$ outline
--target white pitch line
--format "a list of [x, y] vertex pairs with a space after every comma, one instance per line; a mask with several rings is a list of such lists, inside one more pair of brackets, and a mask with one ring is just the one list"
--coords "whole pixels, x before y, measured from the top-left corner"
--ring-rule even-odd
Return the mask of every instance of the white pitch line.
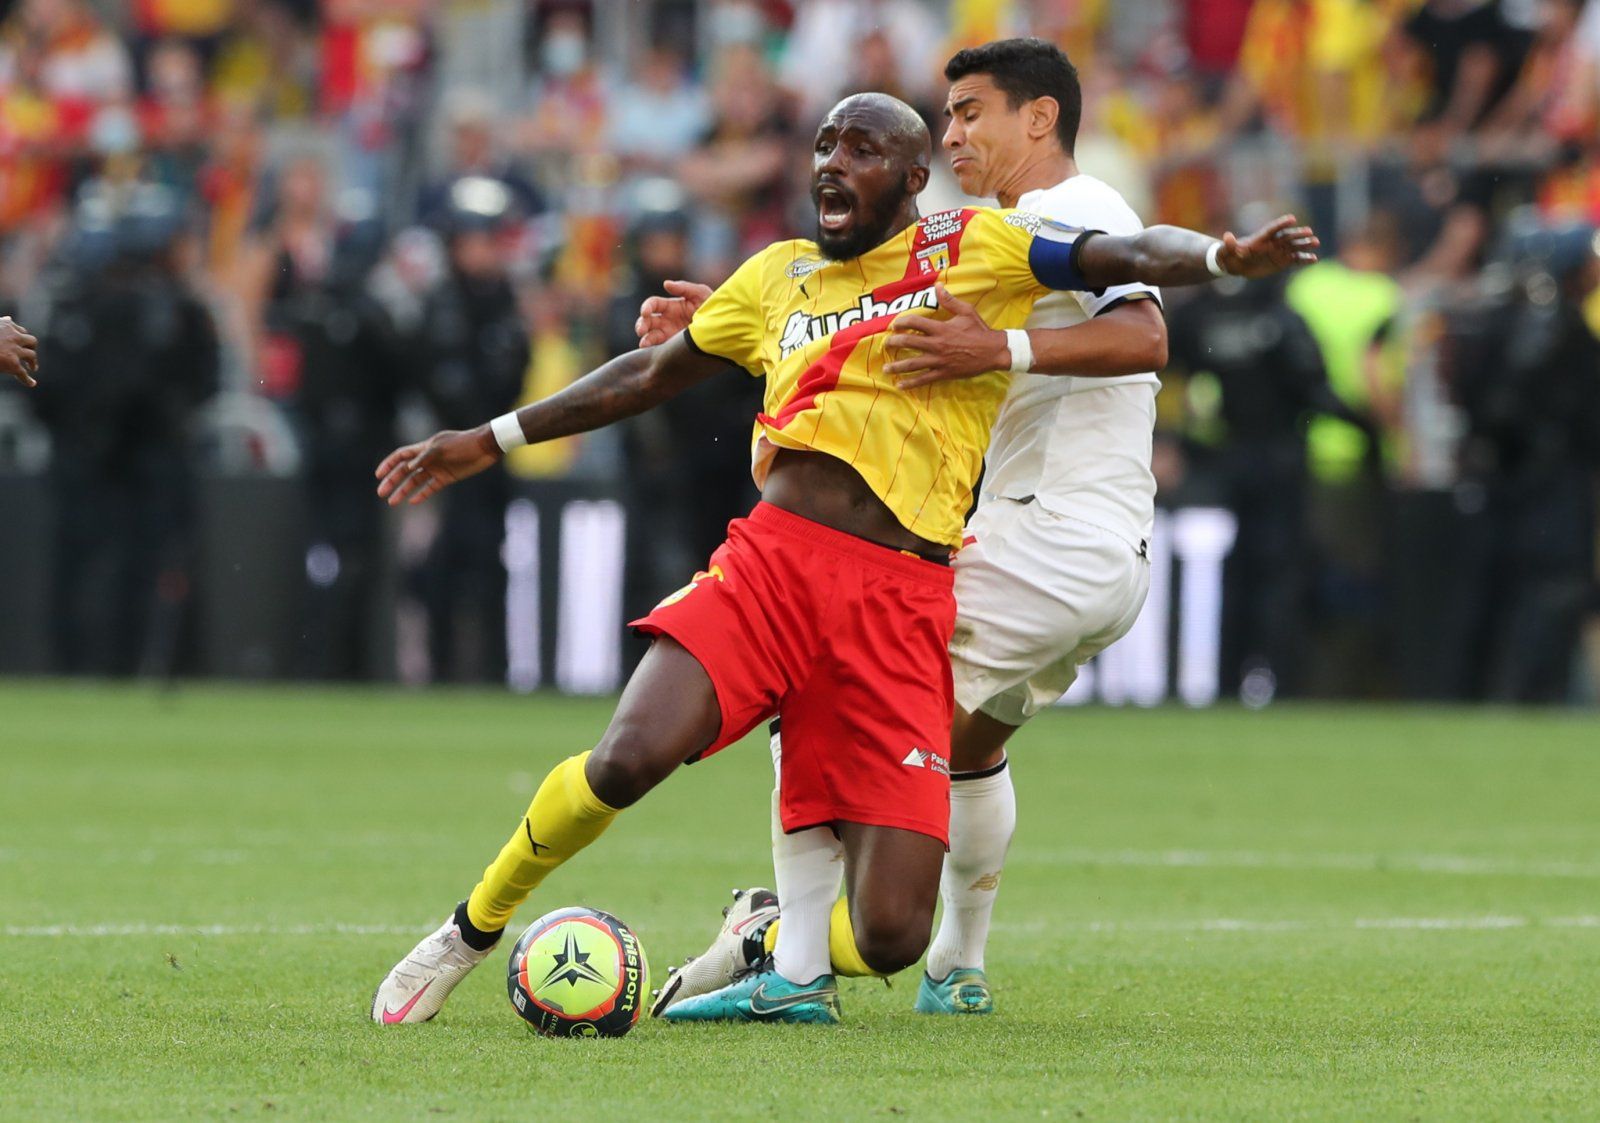
[[73, 924], [33, 926], [0, 926], [0, 936], [20, 938], [129, 937], [167, 935], [173, 936], [218, 937], [260, 935], [265, 936], [368, 935], [426, 935], [426, 924], [406, 926], [395, 925], [317, 924], [283, 925], [179, 925], [136, 922], [86, 925]]
[[1226, 868], [1296, 870], [1315, 869], [1378, 873], [1406, 873], [1481, 876], [1600, 879], [1600, 864], [1566, 861], [1523, 861], [1501, 858], [1443, 854], [1378, 853], [1280, 852], [1246, 850], [1216, 851], [1181, 849], [1157, 850], [1019, 849], [1008, 860], [1015, 863], [1062, 865], [1171, 868]]
[[[1049, 932], [1103, 934], [1136, 933], [1232, 933], [1255, 934], [1391, 930], [1410, 931], [1496, 931], [1527, 928], [1600, 929], [1600, 915], [1545, 917], [1485, 915], [1432, 917], [1366, 917], [1338, 920], [1259, 919], [1222, 917], [1175, 920], [1094, 920], [1058, 923], [1040, 921], [998, 922], [996, 929], [1016, 933]], [[87, 925], [0, 926], [0, 938], [89, 938], [165, 936], [200, 937], [229, 937], [244, 936], [293, 937], [334, 935], [389, 936], [426, 934], [427, 925], [300, 924], [296, 925], [207, 925], [197, 926], [139, 923], [116, 923]]]
[[1363, 931], [1497, 931], [1528, 928], [1579, 929], [1600, 929], [1600, 915], [1541, 917], [1488, 915], [1482, 916], [1424, 917], [1370, 917], [1335, 920], [1256, 919], [1242, 918], [1201, 918], [1169, 921], [1157, 920], [1101, 921], [1049, 923], [1043, 921], [995, 922], [996, 930], [1018, 933], [1076, 932], [1098, 934], [1141, 933], [1173, 933], [1177, 934], [1226, 933], [1258, 934]]

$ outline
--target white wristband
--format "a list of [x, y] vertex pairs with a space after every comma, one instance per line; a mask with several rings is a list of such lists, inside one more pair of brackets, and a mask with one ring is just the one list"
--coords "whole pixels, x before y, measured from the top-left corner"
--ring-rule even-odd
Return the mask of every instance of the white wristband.
[[1033, 365], [1033, 354], [1030, 339], [1027, 330], [1015, 329], [1007, 329], [1005, 333], [1012, 361], [1009, 369], [1012, 374], [1029, 373]]
[[502, 452], [509, 452], [528, 443], [517, 417], [516, 411], [512, 411], [494, 418], [490, 423], [491, 431]]
[[1209, 246], [1205, 256], [1205, 264], [1211, 274], [1216, 277], [1222, 277], [1230, 275], [1219, 263], [1219, 255], [1223, 245], [1222, 241], [1215, 241]]

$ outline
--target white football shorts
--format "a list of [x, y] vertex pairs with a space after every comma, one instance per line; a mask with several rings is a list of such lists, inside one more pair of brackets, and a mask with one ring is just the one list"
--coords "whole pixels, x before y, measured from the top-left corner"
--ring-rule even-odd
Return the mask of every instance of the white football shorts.
[[994, 498], [981, 502], [966, 529], [967, 542], [954, 558], [957, 617], [950, 648], [956, 702], [969, 713], [981, 712], [1005, 724], [1019, 725], [1058, 700], [1075, 681], [1079, 666], [1123, 636], [1134, 624], [1149, 590], [1149, 564], [1145, 553], [1109, 530], [1043, 509], [1037, 502]]

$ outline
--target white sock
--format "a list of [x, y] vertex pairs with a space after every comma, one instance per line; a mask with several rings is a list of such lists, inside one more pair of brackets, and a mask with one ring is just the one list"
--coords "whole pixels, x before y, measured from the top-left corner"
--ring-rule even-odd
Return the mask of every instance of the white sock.
[[[781, 826], [779, 784], [775, 782], [771, 804], [775, 889], [779, 896], [780, 922], [773, 957], [775, 970], [788, 981], [803, 985], [832, 970], [829, 948], [829, 931], [832, 908], [841, 891], [844, 868], [842, 845], [828, 827], [815, 827], [787, 835]], [[776, 773], [781, 774], [781, 741], [776, 731], [770, 739]]]
[[943, 865], [940, 888], [943, 910], [940, 925], [927, 956], [927, 974], [938, 981], [960, 966], [982, 969], [992, 913], [1007, 850], [1015, 829], [1016, 815], [1015, 794], [1007, 760], [994, 769], [976, 773], [957, 773], [952, 776], [951, 793], [950, 848]]

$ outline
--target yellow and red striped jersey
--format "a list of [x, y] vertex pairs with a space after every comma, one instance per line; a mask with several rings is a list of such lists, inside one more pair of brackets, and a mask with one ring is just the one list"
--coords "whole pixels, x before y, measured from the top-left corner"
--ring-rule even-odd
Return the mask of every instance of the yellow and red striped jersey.
[[900, 313], [915, 310], [942, 317], [933, 288], [937, 279], [995, 329], [1022, 328], [1036, 299], [1052, 289], [1086, 289], [1076, 264], [1076, 246], [1082, 233], [1024, 211], [966, 208], [927, 216], [854, 260], [826, 260], [812, 241], [794, 240], [774, 244], [749, 259], [696, 311], [687, 331], [691, 345], [767, 378], [764, 406], [753, 433], [753, 475], [760, 486], [778, 448], [823, 452], [851, 464], [907, 530], [930, 540], [959, 546], [964, 518], [1009, 376], [1001, 372], [904, 391], [884, 372], [888, 326]]

